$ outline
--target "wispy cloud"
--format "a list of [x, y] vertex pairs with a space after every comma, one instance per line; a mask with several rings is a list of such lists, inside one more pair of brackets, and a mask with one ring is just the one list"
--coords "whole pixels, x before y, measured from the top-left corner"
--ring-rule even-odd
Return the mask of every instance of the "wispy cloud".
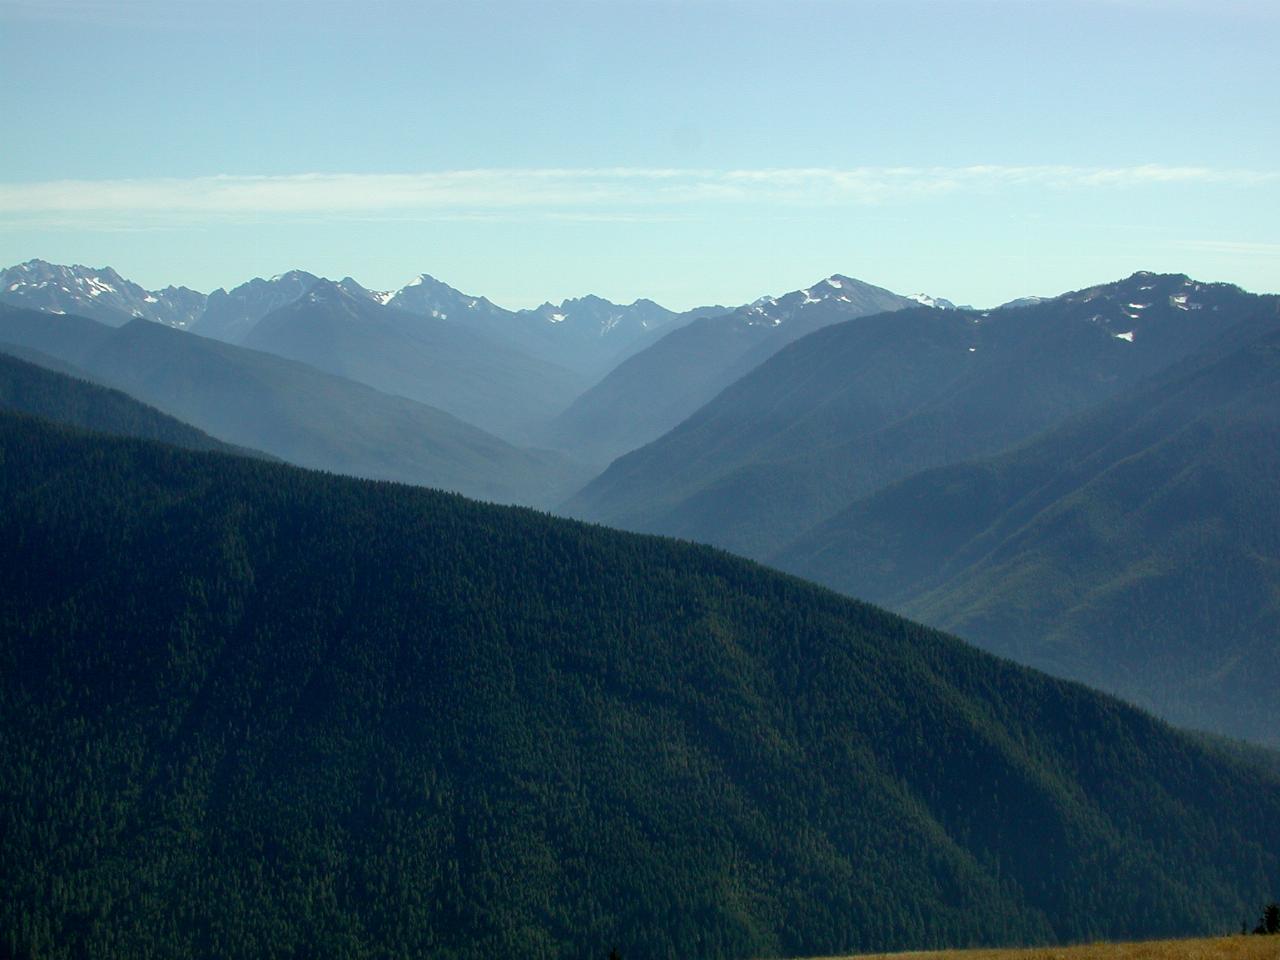
[[1068, 191], [1128, 189], [1174, 185], [1262, 185], [1280, 182], [1280, 171], [1153, 165], [1113, 167], [975, 165], [962, 167], [771, 168], [727, 170], [672, 168], [590, 168], [478, 169], [405, 174], [299, 174], [279, 176], [218, 176], [177, 179], [66, 180], [0, 184], [0, 220], [10, 223], [65, 222], [108, 223], [125, 219], [152, 222], [186, 222], [331, 216], [386, 220], [486, 216], [627, 220], [672, 218], [700, 205], [765, 205], [780, 207], [839, 204], [870, 205], [913, 201], [957, 193], [997, 193], [1028, 190]]

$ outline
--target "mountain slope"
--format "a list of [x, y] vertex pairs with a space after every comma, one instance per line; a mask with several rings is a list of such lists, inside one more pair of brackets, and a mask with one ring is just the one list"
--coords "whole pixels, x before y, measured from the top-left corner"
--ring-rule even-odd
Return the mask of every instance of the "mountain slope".
[[734, 311], [702, 317], [681, 326], [618, 365], [553, 421], [546, 442], [602, 465], [665, 434], [731, 383], [786, 345], [819, 328], [855, 317], [916, 306], [911, 300], [859, 281], [837, 275], [779, 298], [765, 298]]
[[564, 300], [557, 305], [548, 302], [535, 309], [518, 311], [517, 318], [527, 324], [532, 324], [537, 337], [547, 344], [543, 349], [563, 363], [581, 371], [593, 381], [605, 375], [625, 358], [642, 349], [665, 332], [679, 327], [699, 317], [725, 312], [725, 308], [710, 306], [677, 313], [647, 299], [638, 299], [629, 304], [617, 304], [593, 294]]
[[270, 313], [302, 297], [320, 279], [306, 271], [292, 270], [269, 279], [255, 278], [228, 291], [219, 288], [210, 294], [204, 311], [198, 321], [191, 326], [191, 331], [202, 336], [235, 344], [240, 344], [257, 322]]
[[1280, 502], [1275, 481], [1280, 474], [1280, 317], [1272, 317], [1271, 332], [1221, 358], [1181, 365], [1166, 375], [1001, 457], [928, 471], [878, 492], [804, 535], [773, 559], [786, 568], [947, 627], [998, 653], [1123, 694], [1177, 721], [1280, 746], [1280, 706], [1265, 665], [1280, 656]]
[[649, 300], [641, 299], [624, 306], [593, 295], [563, 301], [559, 306], [547, 302], [535, 309], [512, 311], [497, 306], [484, 297], [465, 294], [424, 273], [390, 297], [388, 305], [415, 315], [448, 321], [547, 362], [562, 366], [594, 381], [660, 329], [677, 325], [716, 308], [704, 308], [678, 315]]
[[101, 433], [158, 441], [193, 450], [208, 450], [241, 454], [249, 452], [216, 440], [201, 431], [135, 400], [124, 393], [87, 382], [27, 361], [9, 353], [4, 344], [0, 344], [0, 409], [33, 416]]
[[24, 551], [0, 604], [0, 804], [0, 950], [18, 956], [597, 956], [615, 943], [625, 956], [732, 957], [1203, 932], [1234, 923], [1280, 884], [1280, 780], [1093, 692], [1010, 665], [881, 611], [714, 551], [480, 505], [430, 492], [306, 473], [293, 468], [77, 433], [0, 415], [0, 538]]
[[149, 291], [121, 277], [110, 267], [63, 266], [35, 259], [0, 271], [0, 300], [13, 305], [55, 313], [85, 316], [118, 327], [136, 316], [178, 328], [189, 328], [204, 312], [206, 295], [183, 287], [169, 286], [162, 290]]
[[117, 330], [83, 318], [45, 314], [0, 306], [0, 341], [19, 343], [70, 362], [97, 379], [228, 442], [261, 450], [300, 465], [380, 479], [390, 479], [456, 490], [487, 499], [548, 506], [579, 482], [579, 470], [556, 454], [522, 450], [434, 408], [325, 373], [293, 361], [137, 320]]
[[508, 440], [521, 441], [532, 425], [558, 414], [587, 384], [570, 370], [538, 360], [447, 320], [417, 316], [355, 296], [330, 281], [319, 280], [305, 295], [261, 318], [241, 340], [242, 345], [294, 359], [317, 368], [434, 406]]
[[697, 539], [764, 558], [800, 533], [879, 487], [926, 468], [999, 451], [1189, 355], [1258, 311], [1270, 310], [1269, 301], [1224, 284], [1200, 284], [1181, 276], [1136, 275], [1120, 282], [1073, 293], [1039, 305], [983, 313], [922, 308], [858, 319], [817, 331], [779, 352], [657, 441], [616, 461], [565, 507], [572, 514], [618, 526]]

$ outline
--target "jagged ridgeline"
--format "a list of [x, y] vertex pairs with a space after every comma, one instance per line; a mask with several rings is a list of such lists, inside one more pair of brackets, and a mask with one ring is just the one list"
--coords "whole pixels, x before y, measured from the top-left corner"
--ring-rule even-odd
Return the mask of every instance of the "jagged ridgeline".
[[265, 462], [92, 434], [0, 414], [0, 533], [8, 562], [0, 598], [0, 955], [27, 957], [605, 957], [732, 957], [1213, 932], [1231, 928], [1280, 888], [1280, 778], [1204, 745], [1116, 701], [996, 659], [913, 623], [708, 548], [611, 531], [403, 486], [350, 480]]

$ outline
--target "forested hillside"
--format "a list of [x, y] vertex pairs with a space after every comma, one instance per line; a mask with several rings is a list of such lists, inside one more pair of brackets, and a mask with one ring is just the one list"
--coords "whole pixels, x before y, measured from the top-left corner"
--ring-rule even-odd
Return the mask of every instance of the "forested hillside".
[[0, 608], [0, 830], [0, 954], [48, 957], [601, 957], [615, 944], [624, 957], [734, 957], [1205, 932], [1232, 925], [1280, 887], [1280, 780], [1261, 767], [1216, 751], [1115, 700], [997, 659], [870, 606], [706, 548], [605, 530], [442, 494], [140, 441], [103, 438], [4, 414], [0, 419], [0, 533], [12, 559]]
[[0, 344], [0, 409], [32, 415], [102, 433], [155, 440], [189, 449], [244, 453], [250, 452], [218, 441], [202, 432], [135, 400], [122, 392], [99, 386], [26, 361], [8, 353], [4, 344]]
[[[1148, 384], [997, 458], [924, 472], [865, 499], [807, 533], [772, 559], [787, 569], [946, 627], [995, 652], [1116, 692], [1179, 722], [1280, 746], [1280, 699], [1267, 665], [1280, 655], [1280, 334], [1270, 331], [1241, 346], [1239, 334]], [[1275, 315], [1252, 330], [1278, 326]]]

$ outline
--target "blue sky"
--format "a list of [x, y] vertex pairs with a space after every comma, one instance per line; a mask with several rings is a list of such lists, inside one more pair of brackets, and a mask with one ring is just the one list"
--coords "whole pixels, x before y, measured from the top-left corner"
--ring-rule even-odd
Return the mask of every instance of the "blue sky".
[[906, 293], [922, 291], [982, 306], [1025, 294], [1050, 294], [1152, 268], [1280, 292], [1280, 72], [1275, 65], [1280, 9], [1272, 0], [920, 0], [768, 3], [743, 0], [422, 3], [265, 0], [0, 0], [0, 62], [6, 133], [0, 156], [0, 264], [38, 258], [112, 266], [149, 287], [175, 282], [206, 290], [297, 267], [388, 289], [423, 271], [512, 308], [594, 292], [622, 302], [646, 295], [674, 307], [742, 301], [803, 286], [838, 271]]

